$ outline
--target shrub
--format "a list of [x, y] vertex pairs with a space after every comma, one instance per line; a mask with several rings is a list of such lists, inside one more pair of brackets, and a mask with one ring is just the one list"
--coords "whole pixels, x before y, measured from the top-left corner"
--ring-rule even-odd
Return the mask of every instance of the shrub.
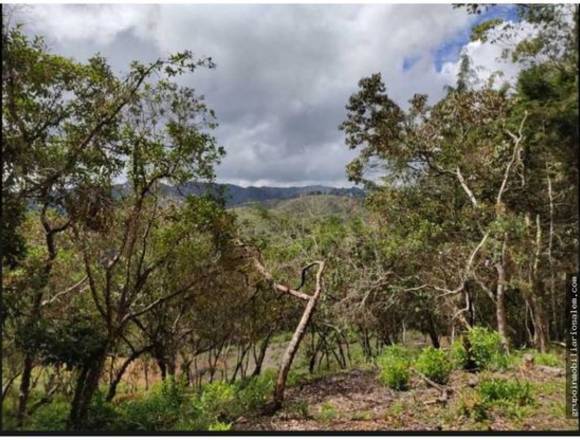
[[213, 382], [204, 386], [202, 393], [198, 401], [198, 406], [204, 416], [216, 420], [220, 417], [233, 416], [237, 413], [237, 407], [236, 397], [237, 389], [235, 385], [224, 382]]
[[265, 404], [270, 396], [272, 394], [275, 380], [275, 373], [267, 372], [259, 376], [250, 378], [242, 382], [239, 387], [238, 396], [239, 403], [244, 413], [245, 412], [252, 412], [257, 410]]
[[477, 370], [489, 369], [505, 369], [508, 365], [508, 358], [504, 352], [499, 334], [495, 331], [480, 327], [473, 327], [465, 336], [469, 352], [467, 351], [463, 341], [456, 341], [452, 347], [453, 358], [457, 366], [465, 369], [469, 369], [473, 368]]
[[379, 380], [384, 384], [395, 390], [402, 390], [407, 389], [410, 374], [409, 369], [410, 366], [408, 353], [400, 346], [393, 345], [385, 349], [382, 355], [377, 358], [377, 363], [379, 367]]
[[83, 424], [83, 429], [91, 431], [95, 431], [122, 430], [126, 428], [123, 418], [116, 407], [111, 403], [106, 401], [103, 393], [99, 390], [95, 395], [91, 403], [86, 419]]
[[461, 339], [456, 339], [453, 343], [450, 350], [452, 363], [453, 363], [454, 367], [464, 369], [468, 367], [469, 360], [467, 352]]
[[452, 364], [448, 358], [447, 354], [442, 350], [431, 347], [427, 347], [422, 352], [418, 358], [416, 365], [418, 371], [430, 379], [440, 384], [445, 384], [448, 382], [450, 374], [453, 368]]
[[482, 399], [480, 394], [471, 390], [467, 390], [460, 398], [458, 404], [458, 411], [459, 415], [469, 418], [476, 422], [481, 422], [488, 418], [488, 404]]
[[56, 400], [46, 405], [41, 407], [35, 411], [26, 425], [26, 430], [55, 431], [65, 431], [70, 408], [70, 405], [66, 402], [62, 400]]
[[232, 384], [224, 382], [214, 382], [205, 385], [200, 394], [194, 396], [182, 411], [182, 416], [175, 429], [181, 430], [204, 430], [215, 431], [230, 430], [231, 422], [239, 416], [258, 409], [266, 402], [271, 392], [274, 381], [272, 374], [267, 372], [263, 375], [247, 379], [237, 384]]
[[483, 401], [491, 403], [497, 402], [504, 403], [512, 403], [520, 406], [524, 406], [533, 403], [532, 391], [530, 383], [513, 380], [493, 378], [488, 378], [482, 380], [478, 387], [478, 391]]
[[174, 380], [175, 379], [171, 377], [156, 386], [142, 398], [125, 402], [120, 406], [120, 410], [123, 415], [125, 427], [129, 430], [138, 430], [154, 431], [175, 429], [175, 426], [180, 419], [183, 405], [186, 400], [185, 389], [184, 385]]

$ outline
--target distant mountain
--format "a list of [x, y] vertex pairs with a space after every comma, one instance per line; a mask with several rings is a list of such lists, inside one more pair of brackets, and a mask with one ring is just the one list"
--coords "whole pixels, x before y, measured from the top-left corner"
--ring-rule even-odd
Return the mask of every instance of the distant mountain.
[[292, 199], [307, 195], [330, 195], [357, 198], [363, 198], [365, 194], [363, 190], [355, 187], [347, 188], [339, 188], [317, 185], [298, 187], [245, 187], [229, 184], [205, 183], [192, 182], [176, 187], [174, 186], [164, 185], [162, 191], [166, 196], [176, 199], [180, 199], [191, 194], [196, 195], [200, 195], [209, 193], [215, 195], [222, 195], [226, 202], [226, 207], [232, 207], [254, 202], [261, 202]]

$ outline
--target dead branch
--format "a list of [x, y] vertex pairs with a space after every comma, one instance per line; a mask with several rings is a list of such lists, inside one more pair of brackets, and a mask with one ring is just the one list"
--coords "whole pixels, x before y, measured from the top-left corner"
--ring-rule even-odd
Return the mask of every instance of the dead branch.
[[[83, 286], [88, 280], [88, 276], [86, 276], [78, 282], [66, 289], [56, 294], [50, 299], [44, 300], [41, 304], [42, 307], [49, 305], [57, 301], [64, 296], [75, 291]], [[86, 289], [85, 286], [81, 291]]]
[[473, 193], [468, 186], [461, 172], [459, 167], [456, 167], [456, 175], [464, 191], [465, 191], [473, 206], [477, 208], [478, 204], [478, 203]]

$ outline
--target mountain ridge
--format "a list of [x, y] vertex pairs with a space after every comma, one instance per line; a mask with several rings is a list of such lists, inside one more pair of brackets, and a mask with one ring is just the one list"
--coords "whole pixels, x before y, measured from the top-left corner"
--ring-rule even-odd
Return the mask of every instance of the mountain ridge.
[[[221, 196], [224, 198], [226, 207], [240, 206], [248, 203], [257, 202], [263, 202], [275, 200], [287, 200], [297, 198], [302, 196], [322, 194], [356, 198], [364, 198], [365, 192], [361, 189], [353, 186], [349, 188], [339, 187], [333, 187], [321, 185], [315, 185], [284, 187], [266, 186], [253, 186], [245, 187], [237, 185], [224, 183], [189, 182], [176, 186], [165, 184], [161, 184], [161, 191], [164, 196], [178, 200], [182, 199], [190, 195], [197, 195], [210, 194], [216, 196]], [[127, 183], [116, 186], [121, 193], [127, 189]]]

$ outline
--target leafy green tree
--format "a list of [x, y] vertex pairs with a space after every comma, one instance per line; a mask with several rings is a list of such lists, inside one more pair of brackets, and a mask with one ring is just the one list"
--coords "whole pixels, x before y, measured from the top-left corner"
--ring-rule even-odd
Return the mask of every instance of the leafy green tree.
[[[146, 65], [134, 63], [124, 79], [115, 76], [103, 58], [93, 57], [84, 65], [48, 52], [41, 38], [29, 40], [18, 27], [3, 27], [3, 129], [4, 133], [3, 198], [13, 207], [35, 206], [40, 212], [40, 221], [45, 232], [46, 255], [34, 270], [23, 321], [25, 327], [42, 319], [43, 300], [54, 290], [50, 287], [51, 273], [58, 254], [58, 235], [69, 230], [86, 246], [93, 236], [104, 236], [116, 222], [115, 204], [125, 205], [122, 244], [106, 272], [110, 275], [124, 252], [131, 254], [137, 241], [137, 225], [145, 205], [153, 212], [148, 200], [151, 190], [162, 180], [182, 182], [192, 177], [209, 178], [213, 176], [212, 166], [224, 152], [202, 128], [214, 126], [213, 115], [195, 95], [193, 90], [176, 86], [169, 79], [202, 66], [214, 66], [209, 59], [195, 60], [189, 51]], [[3, 227], [2, 233], [13, 250], [6, 261], [14, 266], [22, 254], [18, 226], [21, 216], [18, 209]], [[24, 359], [18, 416], [20, 424], [25, 416], [35, 355], [29, 352]], [[112, 180], [124, 173], [129, 177], [132, 195], [115, 200]], [[93, 271], [86, 270], [91, 293], [97, 298]], [[100, 373], [93, 372], [86, 396], [90, 396]], [[82, 401], [73, 411], [85, 412], [89, 401]], [[155, 83], [149, 82], [157, 73], [164, 78]], [[90, 269], [88, 254], [83, 252], [86, 269]], [[58, 219], [48, 213], [54, 209], [59, 212]], [[123, 295], [123, 307], [127, 306], [127, 295]], [[104, 311], [96, 300], [97, 311]]]

